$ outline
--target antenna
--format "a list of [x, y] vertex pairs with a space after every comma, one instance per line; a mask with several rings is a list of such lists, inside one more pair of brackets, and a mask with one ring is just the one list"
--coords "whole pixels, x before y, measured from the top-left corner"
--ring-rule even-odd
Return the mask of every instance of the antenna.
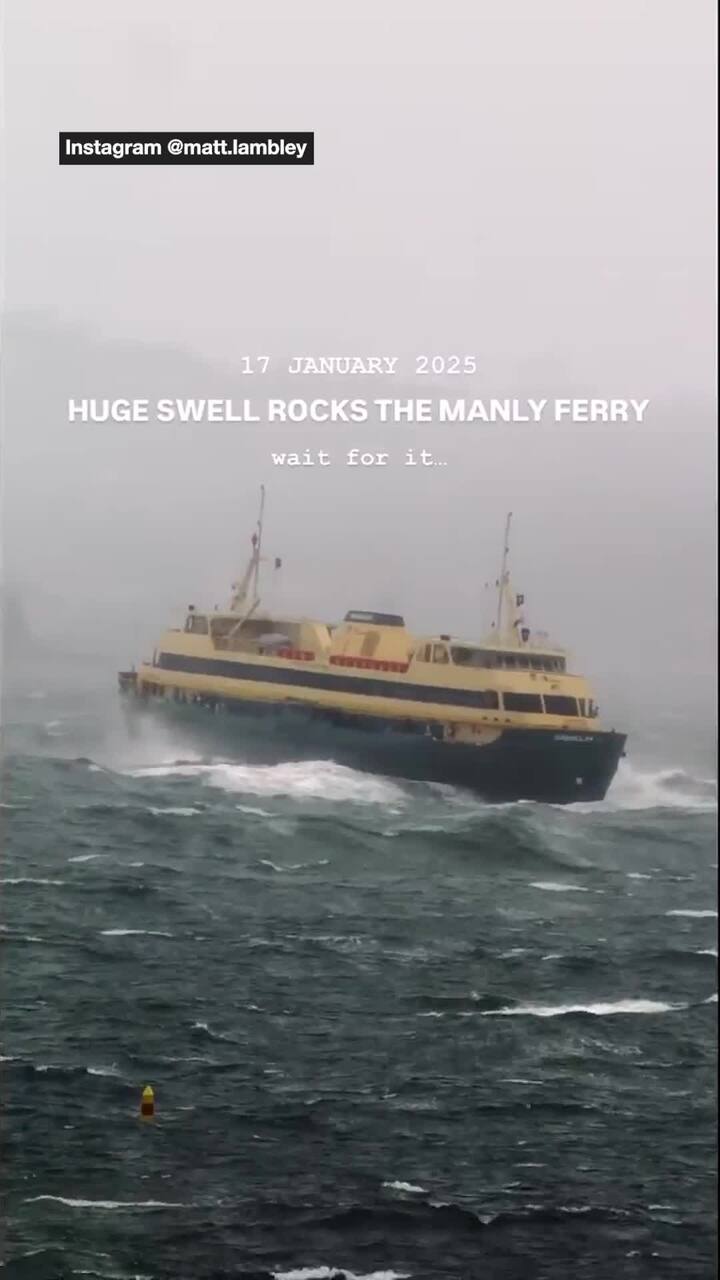
[[233, 593], [230, 604], [231, 612], [238, 612], [245, 609], [250, 587], [252, 583], [252, 602], [250, 606], [251, 611], [255, 609], [259, 603], [259, 579], [265, 496], [265, 487], [261, 484], [260, 489], [261, 496], [259, 513], [255, 531], [251, 537], [252, 551], [245, 572], [241, 581], [233, 584]]
[[265, 485], [260, 485], [260, 505], [257, 523], [257, 531], [253, 539], [254, 555], [254, 570], [253, 574], [254, 588], [254, 596], [257, 601], [259, 598], [259, 580], [263, 526], [265, 498]]
[[507, 567], [509, 552], [510, 529], [512, 517], [512, 512], [509, 512], [506, 518], [500, 576], [498, 582], [498, 600], [496, 626], [496, 631], [499, 635], [502, 630], [503, 601], [508, 578], [508, 572]]

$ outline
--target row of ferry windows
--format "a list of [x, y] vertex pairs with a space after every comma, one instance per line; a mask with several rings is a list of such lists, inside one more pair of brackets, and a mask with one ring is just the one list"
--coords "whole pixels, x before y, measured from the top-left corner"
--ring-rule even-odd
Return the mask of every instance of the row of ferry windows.
[[491, 690], [486, 690], [477, 694], [477, 705], [485, 709], [499, 710], [501, 706], [504, 711], [546, 714], [567, 717], [587, 716], [593, 717], [598, 713], [592, 700], [578, 699], [564, 695], [536, 694], [507, 692], [500, 694]]
[[491, 650], [485, 651], [455, 646], [448, 647], [443, 644], [427, 644], [416, 652], [415, 657], [417, 661], [446, 664], [452, 661], [455, 665], [510, 670], [531, 670], [559, 672], [565, 670], [565, 659], [561, 657], [524, 653], [509, 653]]

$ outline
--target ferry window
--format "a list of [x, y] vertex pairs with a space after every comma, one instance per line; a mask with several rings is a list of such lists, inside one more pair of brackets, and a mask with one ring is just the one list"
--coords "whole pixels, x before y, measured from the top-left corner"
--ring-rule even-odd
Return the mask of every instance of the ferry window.
[[373, 611], [350, 610], [346, 613], [344, 621], [346, 622], [373, 623], [377, 625], [397, 627], [404, 627], [404, 618], [399, 615], [386, 614]]
[[506, 693], [503, 694], [503, 706], [506, 711], [527, 712], [542, 712], [542, 701], [540, 695], [521, 693]]
[[577, 700], [573, 698], [565, 696], [553, 695], [544, 695], [545, 707], [546, 713], [563, 716], [578, 716]]
[[445, 645], [433, 645], [432, 660], [435, 663], [448, 663], [449, 661], [448, 651]]
[[476, 706], [487, 709], [499, 709], [499, 698], [497, 693], [493, 690], [480, 691], [476, 696], [477, 701]]
[[474, 665], [473, 660], [475, 655], [475, 651], [465, 648], [454, 646], [451, 650], [451, 654], [453, 662], [458, 665]]
[[496, 665], [495, 660], [495, 655], [487, 651], [462, 646], [452, 646], [451, 651], [451, 656], [452, 660], [456, 665], [488, 668]]

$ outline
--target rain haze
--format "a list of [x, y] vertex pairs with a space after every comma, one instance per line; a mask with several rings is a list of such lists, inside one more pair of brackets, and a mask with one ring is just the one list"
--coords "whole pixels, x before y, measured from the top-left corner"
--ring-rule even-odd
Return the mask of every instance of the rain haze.
[[[8, 6], [3, 535], [5, 587], [10, 596], [7, 677], [28, 629], [46, 665], [61, 654], [93, 655], [111, 685], [116, 665], [141, 658], [162, 626], [178, 620], [187, 602], [222, 603], [247, 554], [261, 482], [267, 486], [267, 548], [284, 559], [273, 597], [286, 608], [336, 619], [350, 607], [403, 610], [411, 626], [475, 635], [488, 626], [492, 604], [483, 586], [497, 575], [505, 512], [514, 511], [513, 572], [534, 621], [571, 649], [625, 729], [667, 714], [700, 718], [711, 734], [714, 675], [713, 15], [710, 5], [616, 0], [579, 6], [572, 2], [355, 4], [126, 3], [121, 9], [69, 0], [61, 7], [25, 0]], [[643, 424], [303, 425], [68, 424], [68, 397], [456, 396], [650, 397]], [[58, 167], [57, 130], [313, 130], [314, 167]], [[292, 355], [398, 355], [396, 378], [291, 378], [285, 370]], [[473, 378], [416, 378], [415, 355], [475, 356], [478, 372]], [[285, 469], [272, 465], [273, 449], [328, 449], [333, 465]], [[389, 466], [364, 470], [343, 465], [348, 447], [390, 451]], [[444, 468], [407, 468], [401, 462], [409, 444], [432, 450]], [[263, 354], [273, 362], [266, 377], [241, 374], [241, 357]]]
[[[1, 489], [0, 1042], [4, 1212], [0, 1262], [6, 1275], [211, 1280], [696, 1280], [713, 1275], [717, 1254], [717, 994], [715, 156], [716, 25], [711, 0], [156, 0], [7, 0], [5, 27]], [[313, 136], [314, 150], [238, 164], [234, 148], [188, 164], [171, 139]], [[67, 152], [68, 135], [165, 136], [166, 150], [143, 157]], [[186, 411], [165, 422], [161, 401]]]

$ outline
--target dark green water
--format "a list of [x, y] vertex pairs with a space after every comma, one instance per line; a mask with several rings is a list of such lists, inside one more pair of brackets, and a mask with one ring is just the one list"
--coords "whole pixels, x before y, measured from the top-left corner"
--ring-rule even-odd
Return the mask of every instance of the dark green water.
[[[324, 760], [252, 765], [242, 728], [227, 738], [205, 719], [163, 720], [161, 712], [126, 722], [112, 699], [37, 691], [5, 702], [2, 874], [3, 1082], [6, 1230], [4, 1275], [22, 1277], [269, 1277], [558, 1278], [709, 1279], [714, 1273], [716, 909], [715, 790], [701, 762], [685, 763], [681, 743], [653, 766], [626, 762], [606, 803], [564, 810], [528, 804], [490, 807], [461, 792], [356, 773]], [[144, 1084], [155, 1087], [158, 1114], [151, 1124], [137, 1119]]]

